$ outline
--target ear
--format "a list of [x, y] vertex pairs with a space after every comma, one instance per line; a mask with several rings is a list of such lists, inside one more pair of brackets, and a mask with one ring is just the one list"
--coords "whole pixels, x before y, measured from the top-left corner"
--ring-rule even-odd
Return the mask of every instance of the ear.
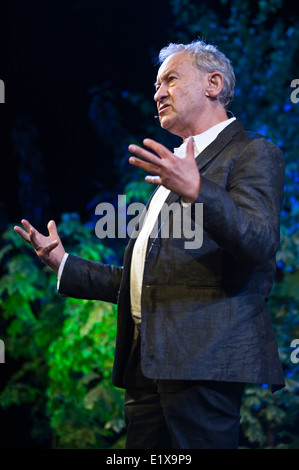
[[222, 89], [223, 85], [223, 77], [221, 73], [219, 72], [213, 72], [208, 75], [208, 85], [206, 91], [206, 96], [208, 96], [215, 99], [220, 93]]

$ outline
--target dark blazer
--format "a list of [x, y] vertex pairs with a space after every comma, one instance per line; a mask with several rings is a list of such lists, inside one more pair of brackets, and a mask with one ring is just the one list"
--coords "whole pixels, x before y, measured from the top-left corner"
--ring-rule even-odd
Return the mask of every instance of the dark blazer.
[[[207, 380], [247, 382], [271, 384], [274, 389], [284, 387], [284, 378], [267, 304], [268, 297], [273, 283], [276, 267], [275, 255], [280, 243], [280, 211], [283, 197], [284, 159], [280, 149], [261, 136], [245, 130], [237, 119], [224, 129], [218, 136], [196, 159], [202, 178], [202, 184], [198, 202], [203, 203], [203, 243], [199, 249], [185, 249], [185, 238], [173, 238], [170, 228], [170, 238], [162, 238], [160, 230], [148, 244], [144, 271], [142, 295], [141, 360], [142, 369], [145, 376], [156, 379]], [[127, 246], [122, 267], [108, 266], [69, 255], [60, 281], [60, 290], [62, 294], [78, 298], [98, 299], [118, 304], [116, 351], [113, 372], [113, 381], [116, 386], [125, 387], [124, 375], [131, 347], [134, 330], [130, 309], [130, 262], [135, 239], [133, 237]], [[180, 202], [179, 196], [171, 191], [166, 203]]]

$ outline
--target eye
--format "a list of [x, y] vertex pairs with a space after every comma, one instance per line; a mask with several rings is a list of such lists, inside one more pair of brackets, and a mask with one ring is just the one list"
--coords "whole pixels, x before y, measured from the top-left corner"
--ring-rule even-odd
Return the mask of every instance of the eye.
[[172, 75], [168, 77], [168, 82], [173, 82], [176, 78], [176, 77]]

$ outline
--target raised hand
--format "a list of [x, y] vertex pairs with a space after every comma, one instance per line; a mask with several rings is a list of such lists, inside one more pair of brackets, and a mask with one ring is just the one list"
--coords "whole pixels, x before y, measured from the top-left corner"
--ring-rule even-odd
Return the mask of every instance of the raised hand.
[[52, 219], [48, 224], [49, 236], [45, 236], [40, 233], [24, 218], [21, 222], [25, 229], [24, 231], [20, 226], [15, 226], [14, 229], [23, 239], [24, 241], [33, 246], [34, 249], [38, 257], [47, 265], [56, 272], [58, 272], [59, 267], [65, 252], [64, 248], [62, 244], [59, 236], [57, 232], [57, 228], [55, 223]]
[[133, 165], [143, 169], [152, 175], [146, 176], [145, 180], [150, 183], [157, 184], [161, 184], [167, 188], [181, 196], [185, 202], [195, 202], [199, 194], [201, 182], [199, 173], [194, 156], [193, 139], [191, 136], [187, 141], [186, 156], [183, 158], [178, 158], [173, 153], [160, 143], [150, 139], [143, 140], [144, 145], [154, 151], [158, 156], [141, 147], [134, 145], [129, 145], [129, 151], [141, 158], [130, 157], [129, 162]]

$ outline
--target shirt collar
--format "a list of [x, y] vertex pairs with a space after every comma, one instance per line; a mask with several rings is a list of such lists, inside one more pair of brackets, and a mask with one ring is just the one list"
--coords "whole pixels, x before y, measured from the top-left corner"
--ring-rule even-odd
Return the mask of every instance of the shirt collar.
[[[221, 131], [236, 119], [235, 117], [228, 119], [219, 123], [202, 133], [195, 136], [193, 136], [194, 140], [194, 147], [195, 157], [201, 153], [205, 148], [213, 142]], [[184, 141], [182, 145], [178, 148], [174, 148], [174, 154], [181, 158], [185, 156], [186, 152], [186, 141]]]

